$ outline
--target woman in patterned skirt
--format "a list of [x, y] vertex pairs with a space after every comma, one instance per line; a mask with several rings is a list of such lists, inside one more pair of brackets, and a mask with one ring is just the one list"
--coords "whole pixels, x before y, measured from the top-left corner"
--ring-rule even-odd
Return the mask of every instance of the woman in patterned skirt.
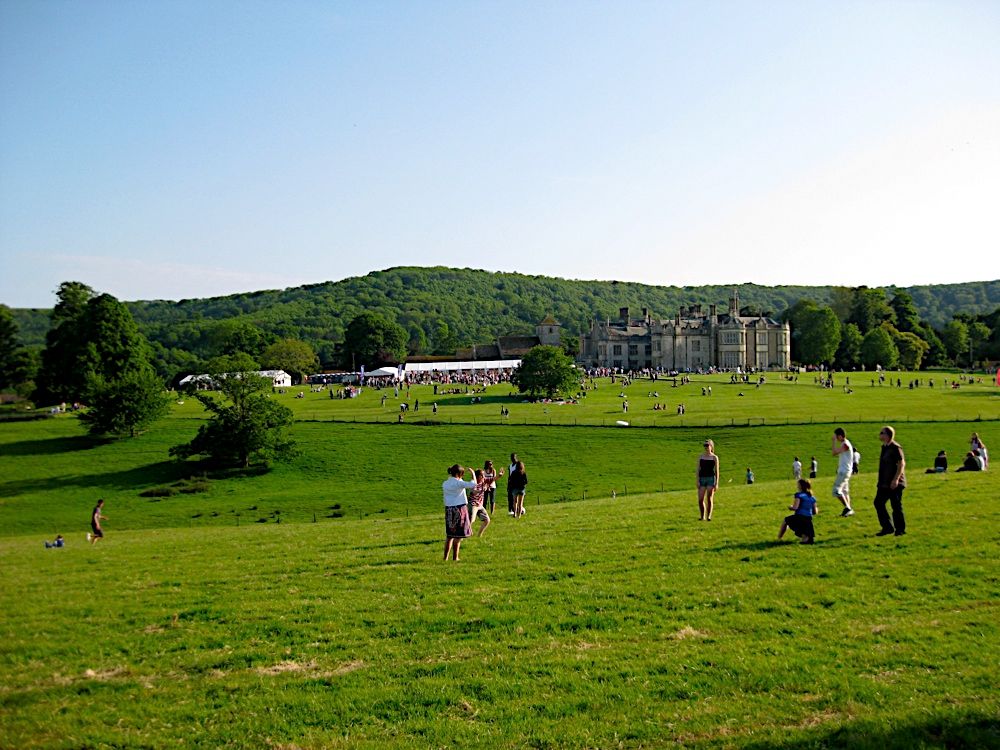
[[461, 541], [470, 536], [472, 532], [467, 503], [466, 490], [475, 488], [477, 484], [473, 477], [472, 481], [464, 480], [465, 473], [470, 470], [456, 463], [448, 469], [449, 478], [442, 483], [445, 510], [446, 538], [444, 550], [444, 559], [447, 560], [450, 552], [454, 561], [458, 561]]

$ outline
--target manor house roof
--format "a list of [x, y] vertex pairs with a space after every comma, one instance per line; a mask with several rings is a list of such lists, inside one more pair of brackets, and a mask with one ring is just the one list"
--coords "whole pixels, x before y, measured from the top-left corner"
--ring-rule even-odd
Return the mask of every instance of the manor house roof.
[[524, 354], [540, 344], [540, 339], [536, 336], [502, 336], [498, 338], [499, 348], [504, 357], [510, 357], [514, 355]]

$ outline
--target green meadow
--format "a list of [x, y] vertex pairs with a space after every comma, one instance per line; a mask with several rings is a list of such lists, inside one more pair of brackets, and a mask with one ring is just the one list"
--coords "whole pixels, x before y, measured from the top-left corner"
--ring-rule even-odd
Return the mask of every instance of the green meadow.
[[[974, 430], [992, 447], [1000, 437], [1000, 390], [988, 383], [946, 387], [957, 375], [899, 374], [903, 387], [875, 386], [856, 372], [849, 392], [818, 387], [809, 374], [791, 382], [772, 376], [760, 389], [715, 375], [675, 388], [670, 381], [637, 381], [625, 390], [630, 412], [622, 413], [621, 385], [602, 380], [578, 404], [525, 404], [502, 385], [481, 394], [434, 394], [429, 386], [413, 387], [403, 425], [393, 391], [367, 389], [355, 400], [297, 388], [274, 395], [296, 411], [297, 458], [253, 475], [227, 475], [167, 459], [168, 446], [191, 439], [203, 415], [196, 401], [179, 396], [170, 416], [133, 441], [93, 441], [70, 414], [36, 422], [0, 423], [0, 581], [0, 747], [373, 747], [743, 747], [1000, 747], [1000, 609], [998, 472], [923, 474], [941, 448], [957, 469]], [[451, 462], [505, 464], [512, 450], [525, 460], [529, 476], [526, 517], [507, 518], [502, 500], [486, 536], [465, 541], [459, 563], [444, 563], [440, 485]], [[879, 425], [893, 423], [908, 457], [907, 536], [879, 538], [873, 508]], [[794, 489], [789, 467], [794, 456], [819, 458], [817, 543], [810, 547], [773, 541]], [[857, 515], [843, 520], [830, 490], [834, 469], [829, 437], [841, 423], [862, 453], [861, 473], [851, 481]], [[723, 467], [714, 521], [698, 522], [694, 465], [704, 437], [714, 438]], [[93, 547], [84, 540], [90, 508], [106, 497], [107, 539]], [[64, 533], [68, 547], [46, 551], [41, 541]], [[758, 483], [743, 484], [748, 465]]]

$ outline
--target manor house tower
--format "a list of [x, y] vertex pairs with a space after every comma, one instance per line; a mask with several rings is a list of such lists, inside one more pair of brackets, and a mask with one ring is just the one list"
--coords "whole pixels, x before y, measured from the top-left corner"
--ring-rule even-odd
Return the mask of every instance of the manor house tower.
[[702, 305], [693, 305], [679, 310], [672, 320], [654, 320], [645, 307], [640, 318], [632, 318], [628, 307], [620, 308], [619, 320], [593, 321], [589, 332], [581, 336], [581, 345], [578, 360], [583, 366], [615, 367], [627, 370], [649, 368], [678, 371], [717, 368], [787, 369], [790, 365], [790, 325], [759, 315], [740, 315], [738, 291], [734, 290], [727, 313], [719, 315], [716, 304], [710, 305], [708, 313], [702, 313]]

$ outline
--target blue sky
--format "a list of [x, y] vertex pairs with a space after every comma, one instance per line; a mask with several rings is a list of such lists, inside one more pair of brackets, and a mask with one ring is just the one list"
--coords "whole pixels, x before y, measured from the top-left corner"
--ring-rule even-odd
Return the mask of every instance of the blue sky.
[[3, 0], [0, 16], [0, 300], [11, 306], [51, 306], [60, 281], [79, 280], [124, 299], [181, 299], [334, 280], [399, 265], [444, 265], [588, 279], [614, 279], [683, 285], [718, 283], [900, 285], [1000, 279], [1000, 2], [329, 2], [136, 2]]

